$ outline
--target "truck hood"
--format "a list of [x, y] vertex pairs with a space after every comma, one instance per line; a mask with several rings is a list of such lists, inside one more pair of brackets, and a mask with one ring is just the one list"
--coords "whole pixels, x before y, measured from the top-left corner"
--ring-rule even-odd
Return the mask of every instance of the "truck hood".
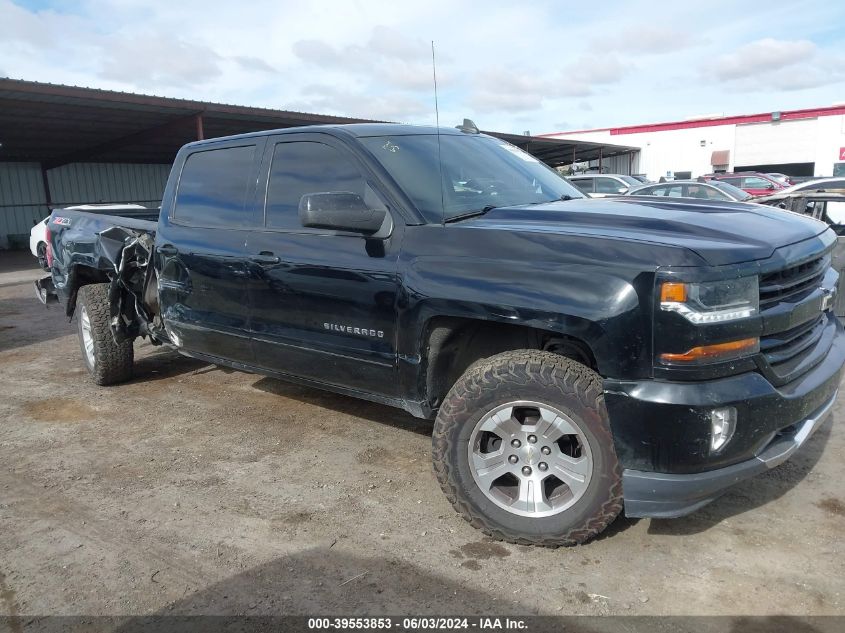
[[640, 242], [682, 247], [694, 252], [713, 266], [734, 264], [771, 257], [775, 249], [814, 237], [828, 229], [822, 222], [790, 212], [757, 204], [690, 200], [681, 202], [647, 198], [620, 197], [600, 199], [579, 199], [534, 205], [495, 208], [483, 216], [462, 222], [479, 228], [563, 234], [593, 235]]

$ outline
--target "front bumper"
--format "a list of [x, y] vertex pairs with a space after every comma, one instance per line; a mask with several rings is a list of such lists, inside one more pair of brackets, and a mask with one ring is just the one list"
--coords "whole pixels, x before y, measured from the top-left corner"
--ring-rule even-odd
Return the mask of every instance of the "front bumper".
[[674, 518], [691, 513], [714, 500], [734, 484], [775, 467], [787, 460], [807, 441], [829, 416], [835, 403], [838, 390], [821, 408], [808, 417], [775, 435], [767, 447], [752, 459], [712, 471], [690, 474], [668, 474], [625, 469], [623, 473], [623, 485], [626, 517]]
[[[657, 380], [627, 381], [605, 380], [604, 393], [617, 454], [623, 469], [623, 481], [626, 515], [634, 517], [675, 517], [690, 513], [716, 498], [731, 485], [775, 466], [788, 458], [801, 447], [829, 414], [837, 395], [845, 361], [845, 330], [835, 317], [829, 317], [833, 333], [826, 343], [829, 347], [818, 363], [792, 382], [775, 388], [760, 372], [751, 371], [716, 380], [689, 382], [670, 382]], [[737, 411], [737, 425], [733, 438], [717, 453], [710, 450], [710, 413], [714, 408], [733, 406]]]

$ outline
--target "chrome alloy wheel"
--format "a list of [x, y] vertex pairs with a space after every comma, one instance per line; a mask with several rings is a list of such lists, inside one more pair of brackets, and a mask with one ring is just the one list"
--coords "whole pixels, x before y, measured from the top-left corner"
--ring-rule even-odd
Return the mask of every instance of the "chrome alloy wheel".
[[481, 417], [473, 430], [468, 443], [469, 466], [474, 480], [486, 497], [505, 510], [521, 516], [544, 517], [560, 513], [574, 505], [585, 493], [592, 477], [593, 459], [587, 439], [578, 424], [565, 414], [551, 406], [534, 401], [516, 401], [498, 406]]
[[82, 340], [85, 354], [90, 367], [94, 367], [95, 365], [94, 342], [90, 320], [86, 308], [82, 305], [79, 316], [81, 326]]

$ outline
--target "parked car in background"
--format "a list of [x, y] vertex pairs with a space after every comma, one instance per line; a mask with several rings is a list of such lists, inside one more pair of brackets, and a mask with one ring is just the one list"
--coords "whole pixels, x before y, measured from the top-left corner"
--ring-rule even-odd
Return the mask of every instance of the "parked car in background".
[[652, 196], [678, 198], [689, 198], [720, 201], [745, 201], [753, 198], [750, 194], [728, 183], [716, 180], [707, 182], [692, 180], [680, 180], [664, 183], [652, 184], [631, 189], [624, 196]]
[[841, 177], [827, 178], [815, 179], [796, 184], [781, 191], [777, 194], [790, 194], [803, 191], [812, 192], [845, 191], [845, 178]]
[[40, 266], [45, 270], [49, 270], [46, 254], [47, 248], [47, 224], [49, 217], [35, 223], [31, 230], [29, 244], [32, 255], [36, 257]]
[[603, 197], [623, 195], [630, 189], [642, 185], [641, 181], [629, 175], [607, 174], [580, 174], [580, 175], [569, 177], [568, 180], [582, 191], [593, 197]]
[[788, 187], [796, 183], [789, 176], [781, 173], [766, 173], [765, 175], [782, 184], [783, 186]]
[[646, 175], [639, 174], [635, 174], [630, 176], [644, 184], [649, 184], [654, 182], [655, 181], [649, 179]]
[[706, 180], [717, 180], [722, 182], [726, 182], [747, 192], [753, 196], [767, 195], [781, 190], [785, 188], [783, 184], [762, 173], [754, 172], [736, 172], [730, 173], [709, 174], [702, 177]]

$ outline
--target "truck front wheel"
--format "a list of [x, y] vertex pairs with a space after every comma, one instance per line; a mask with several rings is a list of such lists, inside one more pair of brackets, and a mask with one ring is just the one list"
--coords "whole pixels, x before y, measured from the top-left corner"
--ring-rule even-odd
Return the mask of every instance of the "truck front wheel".
[[516, 543], [554, 547], [580, 544], [603, 531], [623, 509], [621, 475], [602, 394], [601, 377], [585, 366], [553, 353], [531, 350], [505, 352], [473, 364], [447, 394], [435, 423], [433, 437], [433, 463], [440, 486], [456, 510], [472, 525], [492, 537]]
[[77, 302], [78, 333], [83, 359], [94, 382], [99, 385], [109, 385], [129, 380], [132, 376], [134, 357], [133, 343], [129, 340], [117, 345], [109, 327], [109, 304], [107, 283], [84, 285], [79, 291]]

